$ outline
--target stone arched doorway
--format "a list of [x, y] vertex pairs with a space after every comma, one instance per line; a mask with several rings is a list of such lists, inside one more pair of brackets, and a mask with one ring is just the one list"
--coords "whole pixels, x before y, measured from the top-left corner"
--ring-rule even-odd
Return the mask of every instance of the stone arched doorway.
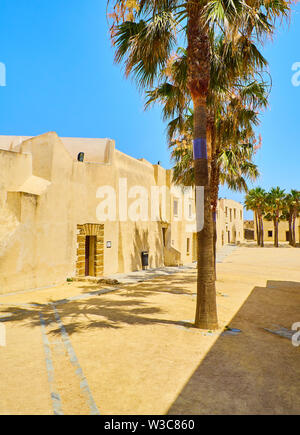
[[85, 224], [81, 225], [77, 225], [77, 252], [76, 275], [79, 276], [102, 276], [104, 272], [104, 224]]

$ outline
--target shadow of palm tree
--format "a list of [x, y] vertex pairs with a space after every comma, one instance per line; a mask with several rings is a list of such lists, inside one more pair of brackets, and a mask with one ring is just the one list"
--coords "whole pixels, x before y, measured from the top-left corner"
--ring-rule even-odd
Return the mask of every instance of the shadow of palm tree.
[[[190, 284], [196, 283], [196, 274], [194, 268], [189, 272], [185, 272], [184, 276], [180, 276], [173, 274], [172, 281], [168, 281], [167, 276], [164, 275], [155, 277], [148, 280], [142, 280], [138, 282], [130, 284], [120, 284], [117, 286], [113, 285], [112, 287], [119, 291], [120, 296], [125, 297], [131, 297], [134, 295], [135, 298], [145, 298], [158, 293], [165, 293], [192, 296], [196, 294], [190, 290]], [[94, 295], [98, 295], [101, 290], [109, 288], [108, 286], [100, 286], [96, 283], [89, 284], [77, 287], [82, 290], [82, 294]], [[67, 302], [67, 300], [62, 300], [58, 302]]]
[[[62, 332], [55, 321], [54, 308], [55, 307], [67, 332], [71, 334], [89, 329], [109, 328], [118, 329], [128, 325], [148, 325], [161, 324], [187, 326], [185, 322], [168, 320], [163, 318], [153, 317], [153, 315], [161, 315], [165, 314], [161, 308], [156, 307], [145, 301], [136, 298], [136, 294], [133, 291], [132, 295], [127, 295], [126, 300], [120, 300], [108, 299], [102, 296], [85, 300], [70, 301], [46, 304], [41, 304], [31, 303], [21, 308], [13, 307], [1, 308], [2, 317], [0, 322], [19, 323], [23, 323], [30, 327], [35, 327], [40, 325], [40, 314], [42, 314], [45, 324], [51, 327], [50, 333], [54, 335]], [[140, 292], [144, 297], [148, 296], [147, 292]]]

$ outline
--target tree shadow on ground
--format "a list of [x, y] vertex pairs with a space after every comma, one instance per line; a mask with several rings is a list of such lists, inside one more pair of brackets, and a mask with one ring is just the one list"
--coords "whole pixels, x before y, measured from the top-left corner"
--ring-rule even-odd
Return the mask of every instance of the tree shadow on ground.
[[[187, 272], [182, 276], [177, 276], [173, 274], [172, 281], [168, 280], [168, 276], [160, 276], [153, 278], [150, 280], [141, 280], [141, 282], [130, 284], [119, 284], [116, 288], [117, 291], [121, 291], [120, 295], [123, 297], [138, 297], [145, 298], [160, 293], [185, 295], [189, 295], [191, 296], [195, 294], [190, 288], [190, 284], [196, 283], [197, 277], [195, 271], [191, 273]], [[77, 288], [82, 289], [82, 293], [96, 294], [101, 291], [101, 287], [97, 283], [89, 285], [81, 286]]]
[[164, 293], [164, 294], [193, 295], [194, 293], [190, 288], [190, 284], [196, 283], [197, 278], [195, 273], [191, 274], [186, 273], [184, 276], [173, 277], [172, 282], [165, 276], [158, 277], [150, 281], [140, 282], [142, 283], [135, 284], [126, 288], [126, 292], [122, 292], [122, 297], [130, 297], [133, 293], [137, 297], [141, 297], [145, 298], [151, 296], [155, 294]]
[[250, 295], [230, 323], [231, 327], [241, 329], [241, 333], [237, 335], [221, 335], [199, 365], [187, 383], [170, 408], [168, 413], [172, 415], [225, 414], [300, 414], [300, 356], [299, 349], [293, 346], [291, 340], [267, 332], [264, 328], [276, 329], [274, 325], [279, 325], [290, 330], [293, 322], [300, 322], [300, 283], [285, 281], [268, 281], [266, 287], [255, 287]]
[[195, 282], [195, 276], [189, 276], [175, 279], [172, 283], [167, 283], [164, 277], [147, 282], [125, 287], [121, 286], [115, 293], [111, 293], [109, 298], [97, 293], [97, 283], [82, 287], [86, 291], [95, 292], [95, 296], [91, 296], [86, 299], [71, 300], [65, 299], [46, 304], [32, 302], [21, 307], [11, 306], [6, 308], [1, 306], [1, 322], [7, 322], [16, 324], [20, 323], [32, 327], [40, 326], [41, 314], [46, 325], [50, 327], [50, 334], [60, 334], [61, 330], [55, 320], [55, 308], [67, 332], [71, 334], [89, 329], [109, 328], [118, 329], [128, 325], [151, 325], [160, 324], [186, 326], [191, 326], [188, 322], [172, 320], [163, 317], [167, 314], [148, 297], [161, 293], [179, 295], [188, 295], [192, 297], [193, 293], [188, 288], [188, 283]]

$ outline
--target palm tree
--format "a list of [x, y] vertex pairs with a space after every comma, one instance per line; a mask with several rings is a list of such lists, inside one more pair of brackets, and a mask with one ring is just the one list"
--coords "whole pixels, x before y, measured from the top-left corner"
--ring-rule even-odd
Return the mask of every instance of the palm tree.
[[198, 254], [197, 304], [195, 322], [195, 327], [214, 329], [218, 324], [217, 318], [213, 252], [214, 241], [211, 208], [210, 176], [212, 151], [207, 135], [209, 114], [207, 105], [211, 78], [211, 46], [216, 34], [222, 34], [230, 42], [233, 49], [236, 42], [244, 39], [261, 41], [266, 34], [271, 35], [274, 30], [275, 18], [287, 16], [290, 8], [288, 1], [282, 0], [271, 2], [264, 0], [257, 2], [238, 0], [233, 1], [225, 0], [201, 1], [187, 0], [111, 0], [114, 6], [110, 17], [115, 21], [112, 30], [113, 38], [116, 48], [116, 62], [125, 61], [126, 75], [133, 74], [141, 88], [150, 88], [166, 66], [171, 53], [176, 44], [176, 38], [180, 31], [187, 43], [187, 87], [193, 103], [194, 115], [193, 140], [195, 180], [197, 188], [197, 223], [201, 213], [200, 191], [198, 187], [204, 189], [204, 228], [197, 228]]
[[254, 212], [255, 226], [256, 226], [257, 242], [258, 246], [264, 247], [264, 233], [263, 220], [265, 212], [266, 206], [266, 200], [267, 194], [265, 190], [260, 187], [257, 187], [250, 190], [247, 194], [245, 198], [245, 202], [244, 204], [247, 210], [251, 210]]
[[290, 190], [292, 191], [288, 194], [287, 194], [284, 200], [285, 205], [284, 216], [287, 221], [288, 219], [289, 225], [289, 244], [292, 246], [296, 246], [296, 242], [295, 225], [300, 209], [300, 191], [294, 190]]
[[[258, 124], [258, 110], [267, 106], [267, 87], [264, 82], [260, 83], [252, 75], [257, 73], [257, 69], [266, 66], [266, 61], [260, 53], [251, 46], [251, 56], [247, 53], [247, 62], [243, 70], [244, 74], [242, 82], [239, 77], [241, 64], [245, 54], [241, 46], [235, 49], [234, 53], [226, 56], [225, 62], [220, 62], [226, 41], [219, 38], [213, 46], [213, 53], [211, 65], [211, 73], [210, 92], [208, 102], [210, 116], [208, 124], [209, 138], [212, 151], [210, 177], [211, 203], [214, 232], [214, 257], [216, 261], [216, 244], [217, 240], [216, 221], [216, 215], [219, 187], [220, 182], [224, 185], [226, 175], [226, 182], [233, 190], [242, 190], [247, 188], [243, 174], [254, 180], [258, 173], [256, 165], [250, 162], [256, 141], [253, 127]], [[158, 102], [162, 105], [163, 116], [165, 120], [171, 119], [167, 127], [168, 137], [175, 162], [173, 181], [178, 184], [188, 185], [195, 185], [193, 161], [193, 111], [190, 106], [191, 98], [187, 88], [187, 59], [186, 50], [180, 48], [175, 55], [171, 57], [157, 87], [147, 93], [146, 109], [152, 104]], [[221, 160], [226, 168], [226, 172], [219, 171]], [[235, 161], [237, 156], [240, 158], [239, 171]], [[222, 77], [221, 81], [217, 81], [216, 77]]]
[[[234, 82], [232, 78], [238, 74], [239, 70], [234, 72], [232, 65], [242, 60], [243, 52], [234, 52], [234, 63], [227, 56], [226, 61], [229, 65], [231, 70], [230, 80], [226, 78], [223, 71], [222, 86], [218, 85], [217, 80], [211, 84], [209, 101], [210, 113], [214, 110], [214, 117], [209, 118], [209, 136], [212, 152], [210, 178], [211, 203], [214, 231], [214, 257], [216, 261], [216, 244], [217, 240], [216, 221], [216, 214], [219, 188], [219, 184], [227, 183], [233, 190], [247, 190], [247, 184], [243, 175], [254, 181], [258, 174], [257, 167], [251, 162], [256, 146], [256, 140], [253, 128], [258, 124], [258, 110], [267, 106], [267, 86], [251, 77], [256, 67], [266, 65], [266, 60], [255, 50], [252, 57], [247, 56], [247, 63], [248, 73], [244, 72], [244, 82], [239, 81]], [[175, 162], [173, 180], [176, 184], [195, 185], [193, 161], [193, 111], [190, 107], [190, 97], [186, 84], [186, 51], [182, 48], [170, 59], [158, 86], [152, 90], [147, 92], [146, 108], [158, 101], [162, 106], [164, 120], [172, 119], [167, 126], [168, 137], [172, 151], [172, 156]], [[211, 67], [213, 71], [211, 77], [219, 76], [224, 67], [224, 63], [219, 62], [220, 54], [223, 50], [224, 41], [218, 40], [214, 47], [214, 55]]]
[[266, 200], [266, 212], [265, 219], [269, 221], [273, 221], [274, 225], [274, 246], [277, 247], [279, 246], [279, 240], [278, 233], [279, 223], [283, 218], [283, 212], [285, 205], [285, 197], [286, 199], [285, 190], [278, 187], [272, 189], [267, 193]]
[[296, 220], [299, 215], [300, 211], [300, 191], [292, 190], [291, 191], [291, 195], [293, 199], [292, 212], [292, 217], [293, 215], [292, 222], [292, 235], [293, 233], [292, 240], [292, 245], [295, 246], [296, 246], [296, 234], [295, 232]]

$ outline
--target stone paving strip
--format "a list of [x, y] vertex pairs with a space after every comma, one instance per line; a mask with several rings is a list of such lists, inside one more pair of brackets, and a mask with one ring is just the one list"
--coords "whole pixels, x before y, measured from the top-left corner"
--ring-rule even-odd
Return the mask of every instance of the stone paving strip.
[[86, 397], [87, 402], [90, 410], [89, 415], [98, 415], [100, 414], [91, 392], [86, 378], [83, 373], [83, 371], [80, 365], [75, 352], [69, 338], [69, 336], [62, 322], [55, 305], [53, 303], [53, 308], [55, 316], [55, 319], [60, 329], [63, 342], [66, 349], [68, 353], [70, 361], [74, 368], [80, 382], [80, 388], [83, 392]]
[[41, 312], [40, 314], [40, 318], [42, 334], [44, 349], [45, 353], [46, 365], [50, 390], [51, 400], [52, 398], [53, 411], [55, 415], [63, 415], [61, 404], [61, 399], [55, 388], [54, 370], [53, 363], [52, 354], [49, 341], [47, 334], [46, 327], [46, 322]]
[[[17, 311], [8, 315], [0, 316], [0, 322], [14, 321], [14, 316], [22, 318], [22, 309], [35, 308], [39, 309], [33, 313], [39, 318], [41, 331], [41, 335], [45, 358], [45, 363], [47, 374], [53, 413], [55, 415], [72, 414], [73, 407], [80, 409], [82, 414], [99, 415], [99, 411], [91, 393], [87, 380], [79, 363], [78, 359], [70, 341], [69, 336], [62, 322], [55, 304], [51, 303], [47, 304], [24, 304], [18, 307]], [[68, 395], [73, 397], [71, 402]], [[13, 308], [17, 308], [15, 304]], [[64, 388], [67, 384], [67, 389]], [[0, 409], [1, 414], [3, 409]]]

